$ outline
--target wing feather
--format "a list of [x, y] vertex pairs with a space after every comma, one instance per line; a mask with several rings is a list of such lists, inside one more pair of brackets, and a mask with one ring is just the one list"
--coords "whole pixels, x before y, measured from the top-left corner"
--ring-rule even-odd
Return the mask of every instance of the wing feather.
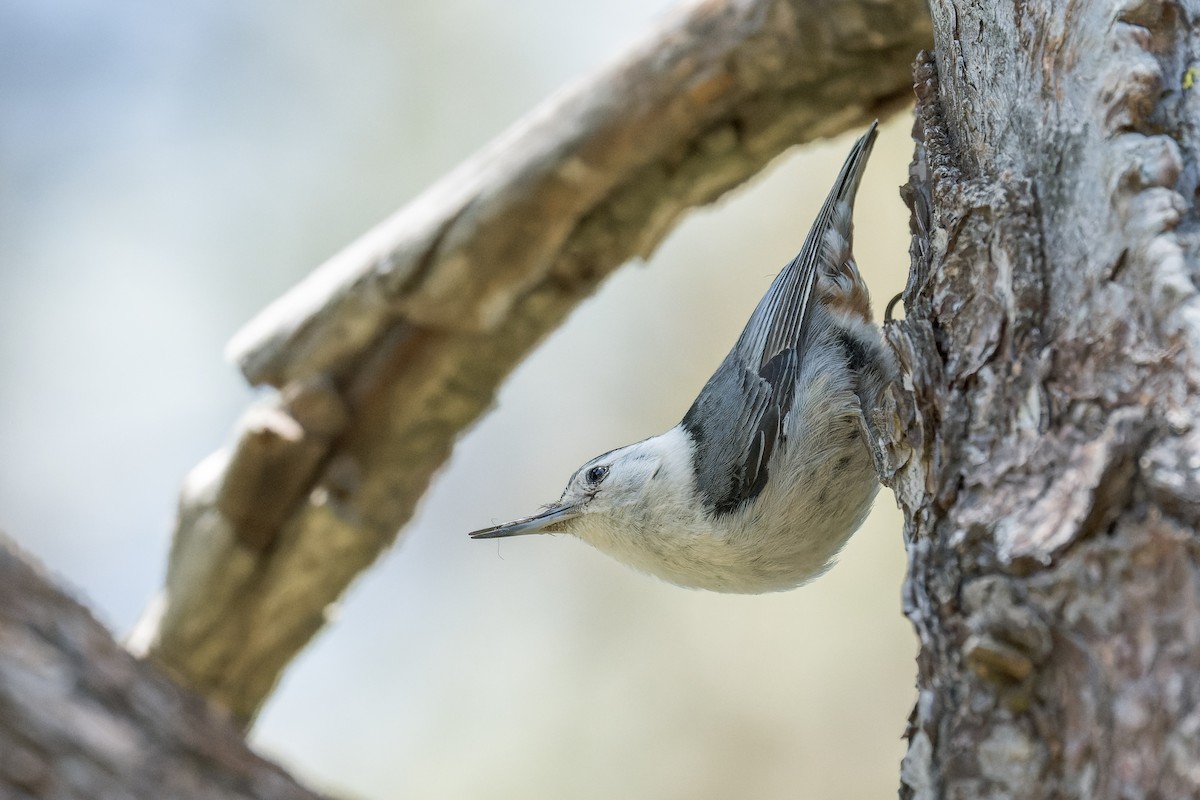
[[800, 369], [803, 365], [814, 290], [822, 273], [838, 269], [837, 254], [831, 253], [827, 233], [835, 224], [846, 242], [850, 242], [850, 210], [876, 135], [876, 123], [855, 143], [796, 257], [781, 271], [757, 306], [734, 347], [701, 392], [681, 423], [696, 446], [696, 478], [714, 514], [729, 513], [759, 494], [767, 483], [769, 459], [783, 437], [784, 421], [792, 406]]

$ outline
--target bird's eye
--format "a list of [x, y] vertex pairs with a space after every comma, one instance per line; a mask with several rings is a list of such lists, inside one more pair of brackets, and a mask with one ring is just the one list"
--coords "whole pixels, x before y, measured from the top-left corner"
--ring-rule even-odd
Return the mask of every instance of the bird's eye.
[[596, 466], [589, 469], [585, 474], [585, 478], [588, 483], [594, 485], [599, 483], [605, 479], [609, 472], [608, 466]]

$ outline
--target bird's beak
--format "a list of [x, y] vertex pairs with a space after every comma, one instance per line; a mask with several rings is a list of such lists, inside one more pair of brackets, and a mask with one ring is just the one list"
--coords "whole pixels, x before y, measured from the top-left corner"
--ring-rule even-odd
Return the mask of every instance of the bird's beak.
[[471, 532], [469, 536], [474, 539], [487, 539], [529, 534], [557, 532], [552, 526], [579, 516], [581, 512], [577, 506], [555, 504], [538, 514], [499, 525]]

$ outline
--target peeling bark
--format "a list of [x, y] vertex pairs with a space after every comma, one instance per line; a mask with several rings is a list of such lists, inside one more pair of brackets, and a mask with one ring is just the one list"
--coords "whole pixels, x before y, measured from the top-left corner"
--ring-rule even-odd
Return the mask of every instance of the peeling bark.
[[1200, 292], [1197, 228], [1197, 2], [971, 3], [933, 2], [936, 54], [917, 62], [917, 150], [905, 196], [914, 213], [913, 271], [905, 296], [906, 318], [886, 330], [901, 359], [905, 385], [893, 395], [890, 481], [905, 512], [910, 567], [905, 587], [906, 611], [920, 636], [919, 699], [912, 718], [901, 795], [912, 798], [1179, 798], [1200, 796]]
[[865, 124], [911, 102], [908, 68], [913, 52], [928, 44], [928, 18], [919, 0], [727, 0], [700, 3], [686, 10], [616, 65], [546, 103], [421, 197], [340, 254], [251, 322], [230, 347], [248, 380], [281, 390], [242, 420], [233, 447], [214, 454], [194, 470], [182, 491], [165, 590], [136, 628], [130, 645], [249, 724], [286, 665], [322, 625], [326, 608], [392, 542], [459, 434], [488, 408], [501, 381], [544, 335], [621, 263], [651, 251], [684, 212], [743, 182], [787, 147]]
[[317, 800], [319, 796], [298, 785], [282, 770], [251, 752], [228, 715], [217, 712], [202, 699], [178, 687], [154, 666], [134, 658], [120, 646], [84, 607], [57, 589], [0, 534], [0, 796], [8, 800], [95, 800], [109, 798], [125, 800]]

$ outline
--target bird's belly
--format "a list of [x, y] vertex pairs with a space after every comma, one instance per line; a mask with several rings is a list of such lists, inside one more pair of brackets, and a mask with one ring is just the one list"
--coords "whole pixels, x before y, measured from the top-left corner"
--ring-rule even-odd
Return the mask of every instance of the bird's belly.
[[758, 593], [791, 589], [821, 574], [866, 516], [879, 486], [872, 459], [852, 416], [842, 414], [795, 424], [787, 433], [788, 446], [777, 449], [768, 466], [770, 477], [760, 494], [727, 513], [716, 513], [696, 502], [694, 486], [679, 482], [677, 492], [657, 494], [653, 503], [633, 503], [613, 514], [581, 516], [571, 532], [600, 550], [633, 567], [682, 586], [732, 593]]
[[680, 586], [732, 593], [760, 593], [792, 589], [820, 575], [832, 564], [834, 557], [865, 517], [879, 486], [865, 448], [860, 462], [855, 456], [837, 478], [824, 483], [777, 484], [743, 507], [719, 518], [697, 517], [682, 525], [640, 527], [634, 536], [581, 537], [622, 562]]
[[761, 497], [745, 511], [740, 525], [727, 536], [732, 549], [745, 554], [743, 560], [747, 572], [745, 580], [762, 586], [751, 591], [769, 591], [793, 588], [817, 577], [829, 568], [848, 539], [862, 525], [880, 486], [868, 453], [864, 451], [861, 459], [855, 455], [847, 468], [821, 482], [799, 482], [781, 488], [782, 497]]

